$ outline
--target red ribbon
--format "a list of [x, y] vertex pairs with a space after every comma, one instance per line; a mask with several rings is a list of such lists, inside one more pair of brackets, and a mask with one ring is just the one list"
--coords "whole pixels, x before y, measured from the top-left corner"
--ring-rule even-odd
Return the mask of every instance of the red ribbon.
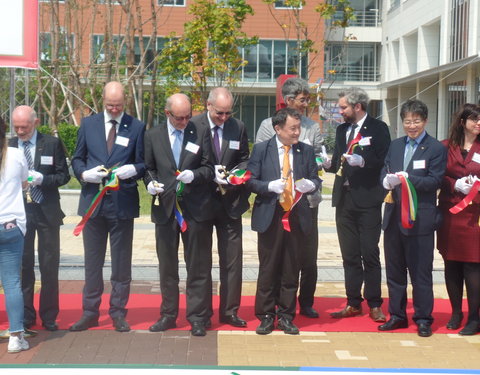
[[455, 214], [459, 213], [460, 212], [466, 208], [473, 200], [480, 190], [480, 180], [477, 180], [473, 185], [468, 195], [461, 201], [456, 205], [449, 209], [450, 213]]
[[347, 149], [346, 154], [350, 155], [352, 154], [354, 150], [354, 146], [358, 144], [358, 143], [362, 137], [360, 133], [360, 131], [355, 138], [349, 143]]
[[289, 221], [289, 217], [291, 212], [293, 208], [298, 202], [301, 198], [303, 194], [295, 190], [296, 192], [294, 201], [291, 207], [288, 211], [286, 211], [282, 218], [282, 222], [284, 230], [290, 232], [291, 232], [291, 229]]
[[411, 220], [411, 216], [410, 198], [409, 188], [407, 180], [404, 176], [400, 175], [399, 176], [401, 183], [401, 222], [402, 226], [406, 229], [411, 229], [414, 224], [414, 220]]

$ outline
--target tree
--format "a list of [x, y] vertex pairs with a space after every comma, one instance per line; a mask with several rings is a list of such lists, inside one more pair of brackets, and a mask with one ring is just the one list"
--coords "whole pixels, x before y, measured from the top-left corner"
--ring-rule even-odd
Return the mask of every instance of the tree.
[[258, 40], [256, 37], [249, 38], [241, 29], [243, 23], [248, 15], [253, 15], [253, 8], [243, 0], [228, 0], [220, 3], [213, 0], [194, 0], [188, 11], [194, 18], [185, 24], [183, 35], [178, 36], [174, 33], [169, 34], [170, 40], [159, 56], [159, 65], [162, 75], [167, 77], [167, 86], [170, 91], [176, 91], [181, 84], [192, 87], [194, 109], [202, 110], [206, 102], [208, 85], [233, 87], [239, 81], [241, 68], [247, 63], [242, 59], [241, 48], [256, 44]]

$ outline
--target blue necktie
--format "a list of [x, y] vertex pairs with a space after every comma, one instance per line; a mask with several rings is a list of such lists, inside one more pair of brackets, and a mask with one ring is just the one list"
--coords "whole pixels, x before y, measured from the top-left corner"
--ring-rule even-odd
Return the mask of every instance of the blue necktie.
[[[30, 151], [30, 145], [33, 144], [29, 141], [24, 141], [26, 142], [23, 142], [24, 149], [24, 153], [28, 164], [29, 170], [34, 170], [34, 165], [32, 155]], [[32, 200], [37, 203], [41, 203], [43, 200], [43, 194], [39, 186], [30, 186], [29, 189]]]
[[179, 167], [180, 161], [180, 156], [182, 148], [183, 139], [183, 135], [182, 131], [178, 130], [173, 131], [175, 135], [175, 139], [172, 146], [172, 150], [174, 158], [177, 168]]

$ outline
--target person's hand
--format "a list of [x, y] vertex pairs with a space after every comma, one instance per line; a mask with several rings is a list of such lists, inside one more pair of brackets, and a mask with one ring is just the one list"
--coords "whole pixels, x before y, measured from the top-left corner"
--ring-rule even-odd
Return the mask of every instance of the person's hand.
[[108, 172], [103, 169], [105, 167], [102, 165], [100, 165], [83, 172], [81, 177], [83, 181], [90, 183], [101, 183], [103, 178], [107, 177], [108, 173]]
[[303, 178], [302, 179], [295, 181], [295, 190], [303, 194], [312, 192], [315, 188], [316, 187], [312, 180], [307, 179]]
[[44, 177], [43, 174], [34, 170], [29, 170], [29, 174], [28, 179], [29, 183], [33, 186], [41, 185]]
[[324, 145], [322, 145], [322, 150], [320, 154], [321, 159], [322, 157], [322, 162], [317, 162], [318, 167], [322, 167], [325, 169], [327, 169], [331, 167], [331, 159], [329, 158]]
[[388, 190], [392, 190], [393, 188], [401, 183], [401, 181], [398, 175], [390, 173], [386, 175], [383, 181], [383, 186]]
[[268, 185], [268, 191], [273, 192], [277, 194], [282, 194], [285, 188], [286, 184], [286, 180], [284, 179], [278, 179], [276, 180], [270, 181]]
[[469, 177], [462, 177], [455, 182], [454, 189], [455, 190], [464, 194], [465, 195], [469, 194], [473, 184], [469, 183], [468, 178]]
[[186, 184], [188, 184], [192, 182], [194, 178], [194, 174], [193, 171], [189, 170], [183, 170], [176, 178], [176, 180], [180, 181]]
[[114, 170], [115, 173], [118, 178], [124, 180], [124, 179], [128, 179], [136, 175], [137, 173], [135, 166], [131, 164], [126, 164]]
[[347, 155], [349, 154], [343, 154], [344, 157], [348, 164], [353, 167], [357, 166], [363, 168], [365, 163], [363, 158], [361, 155], [355, 154]]
[[225, 178], [225, 167], [221, 165], [216, 165], [214, 166], [215, 170], [215, 175], [214, 182], [221, 185], [227, 185], [228, 183]]
[[402, 176], [406, 178], [410, 177], [409, 176], [408, 172], [404, 171], [398, 171], [400, 172], [396, 172], [397, 177], [398, 176]]
[[147, 190], [149, 194], [154, 195], [154, 196], [160, 194], [164, 192], [164, 184], [157, 182], [159, 181], [153, 180], [149, 182], [149, 183], [147, 186]]

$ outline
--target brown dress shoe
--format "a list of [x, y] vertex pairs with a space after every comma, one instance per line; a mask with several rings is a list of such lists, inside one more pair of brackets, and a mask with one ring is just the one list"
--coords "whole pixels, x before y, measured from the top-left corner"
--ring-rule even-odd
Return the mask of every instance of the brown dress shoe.
[[375, 322], [386, 322], [386, 317], [382, 311], [381, 307], [373, 307], [375, 308], [371, 308], [370, 311], [369, 315], [371, 319]]
[[330, 316], [333, 318], [344, 318], [357, 316], [362, 314], [362, 310], [361, 306], [358, 308], [352, 307], [354, 306], [347, 305], [343, 310], [331, 313], [330, 312]]

